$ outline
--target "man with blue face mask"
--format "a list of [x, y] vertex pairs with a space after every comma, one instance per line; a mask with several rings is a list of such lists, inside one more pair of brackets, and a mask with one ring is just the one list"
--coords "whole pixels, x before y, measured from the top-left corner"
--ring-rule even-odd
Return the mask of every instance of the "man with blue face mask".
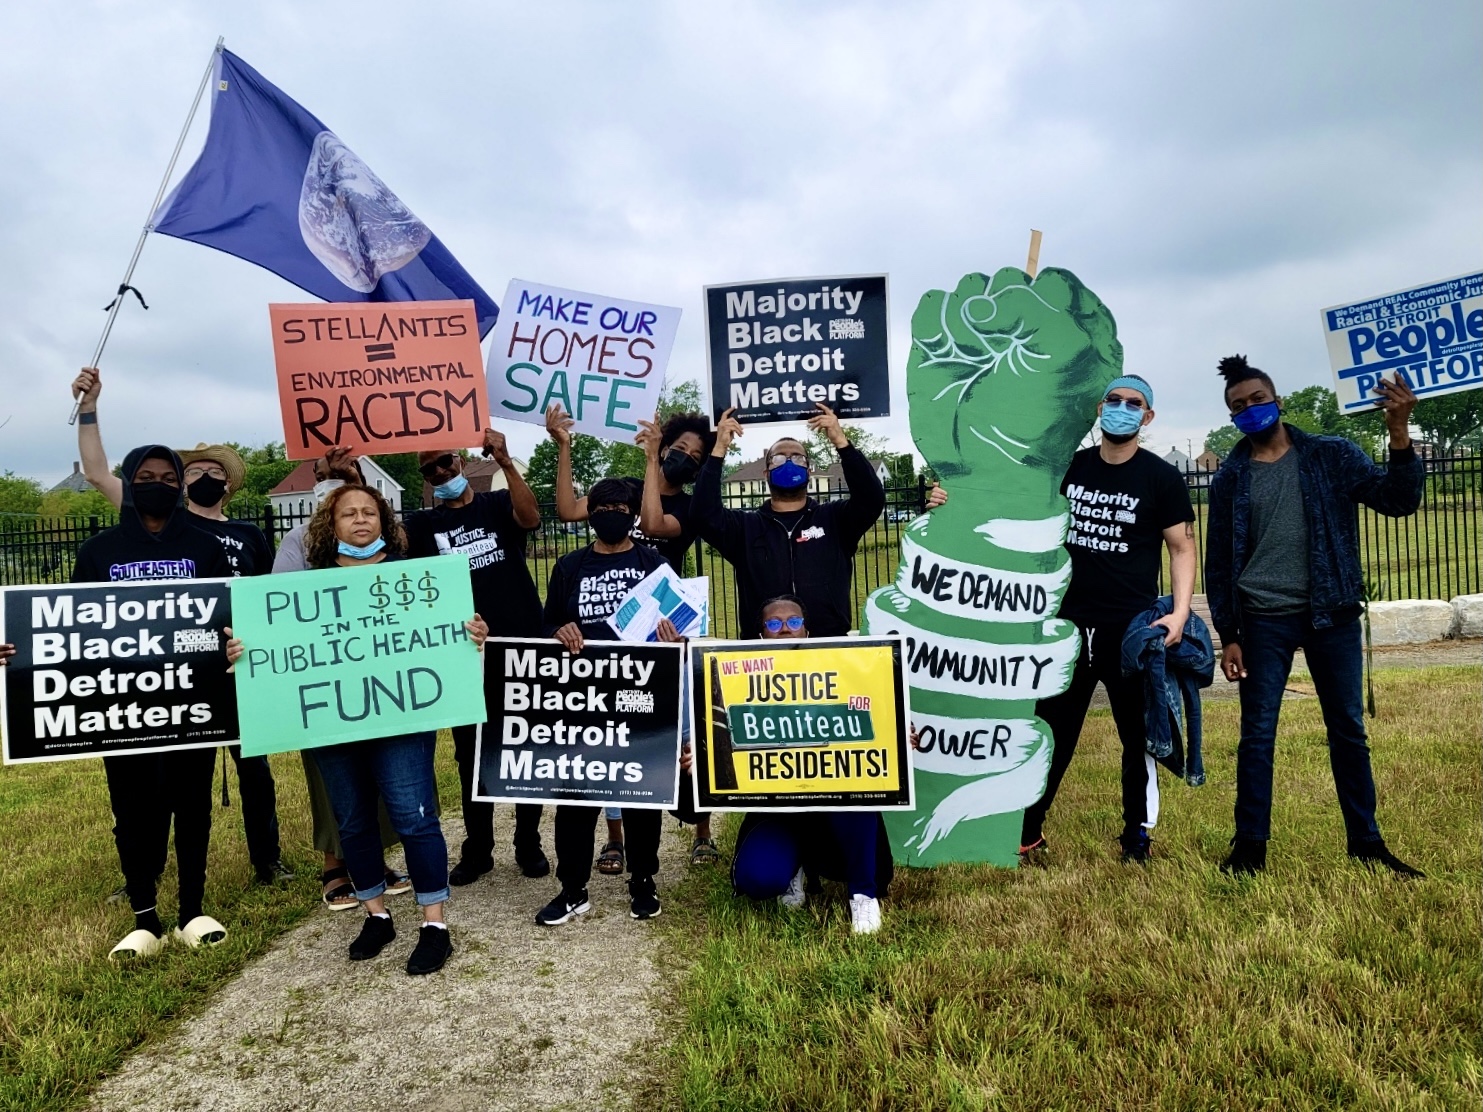
[[1389, 462], [1379, 467], [1355, 442], [1339, 437], [1310, 435], [1280, 421], [1281, 401], [1270, 376], [1238, 355], [1220, 360], [1227, 404], [1236, 428], [1244, 434], [1212, 480], [1205, 576], [1213, 623], [1222, 641], [1221, 665], [1227, 679], [1240, 684], [1241, 736], [1237, 754], [1236, 833], [1222, 871], [1239, 875], [1264, 870], [1270, 829], [1276, 727], [1295, 650], [1302, 648], [1326, 724], [1331, 765], [1346, 830], [1349, 855], [1373, 869], [1377, 864], [1405, 877], [1424, 875], [1389, 852], [1375, 819], [1376, 793], [1363, 719], [1360, 615], [1365, 589], [1357, 536], [1357, 505], [1362, 503], [1387, 516], [1407, 517], [1420, 507], [1425, 472], [1409, 437], [1409, 418], [1418, 400], [1401, 375], [1377, 387], [1389, 432]]
[[1072, 757], [1097, 682], [1105, 686], [1122, 745], [1122, 860], [1146, 864], [1160, 804], [1155, 763], [1146, 748], [1144, 679], [1139, 675], [1123, 676], [1120, 645], [1132, 619], [1152, 607], [1157, 598], [1163, 548], [1170, 552], [1173, 611], [1152, 624], [1163, 627], [1166, 647], [1178, 643], [1190, 614], [1196, 563], [1192, 508], [1185, 480], [1174, 467], [1137, 443], [1140, 432], [1154, 420], [1152, 386], [1138, 375], [1122, 375], [1108, 384], [1098, 408], [1101, 443], [1076, 453], [1060, 488], [1070, 502], [1071, 523], [1065, 544], [1071, 555], [1071, 581], [1058, 615], [1077, 624], [1082, 636], [1082, 649], [1066, 692], [1039, 702], [1035, 711], [1053, 733], [1053, 752], [1044, 796], [1024, 814], [1020, 854], [1023, 863], [1041, 862], [1047, 845], [1042, 826]]

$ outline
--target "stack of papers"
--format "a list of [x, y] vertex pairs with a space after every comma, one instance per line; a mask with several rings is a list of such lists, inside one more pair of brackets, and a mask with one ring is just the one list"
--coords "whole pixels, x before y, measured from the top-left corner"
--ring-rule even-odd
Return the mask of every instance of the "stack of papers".
[[682, 637], [700, 637], [708, 634], [708, 606], [709, 584], [708, 577], [682, 579], [666, 564], [648, 575], [625, 596], [612, 616], [607, 619], [609, 626], [625, 641], [656, 641], [658, 622], [667, 617]]

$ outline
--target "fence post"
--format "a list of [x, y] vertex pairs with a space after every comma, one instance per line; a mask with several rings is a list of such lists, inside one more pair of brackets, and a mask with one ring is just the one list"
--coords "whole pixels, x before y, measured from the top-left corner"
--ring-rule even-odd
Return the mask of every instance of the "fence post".
[[275, 514], [272, 505], [270, 504], [264, 506], [262, 513], [263, 529], [264, 534], [269, 540], [276, 551], [276, 544], [274, 541], [274, 532]]
[[98, 517], [92, 514], [89, 518], [89, 536], [95, 535], [100, 532], [100, 526]]
[[917, 511], [918, 515], [922, 514], [926, 512], [928, 487], [925, 475], [918, 474], [918, 492]]

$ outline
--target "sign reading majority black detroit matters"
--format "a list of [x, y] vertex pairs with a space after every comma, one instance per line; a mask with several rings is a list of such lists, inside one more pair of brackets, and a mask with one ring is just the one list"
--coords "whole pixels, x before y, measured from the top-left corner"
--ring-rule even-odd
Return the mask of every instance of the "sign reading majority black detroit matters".
[[214, 746], [238, 740], [237, 702], [225, 655], [224, 627], [231, 623], [228, 580], [196, 580], [140, 583], [5, 588], [0, 609], [0, 642], [13, 642], [17, 650], [8, 667], [0, 668], [0, 708], [6, 764]]
[[890, 415], [887, 328], [887, 276], [863, 276], [774, 280], [705, 287], [706, 325], [713, 415], [717, 419], [729, 407], [743, 424], [797, 420], [817, 413], [814, 403], [824, 403], [849, 420]]
[[485, 650], [489, 719], [477, 736], [475, 798], [500, 802], [575, 802], [645, 808], [672, 808], [677, 798], [683, 652], [679, 645], [589, 641], [575, 657], [551, 639], [490, 639]]

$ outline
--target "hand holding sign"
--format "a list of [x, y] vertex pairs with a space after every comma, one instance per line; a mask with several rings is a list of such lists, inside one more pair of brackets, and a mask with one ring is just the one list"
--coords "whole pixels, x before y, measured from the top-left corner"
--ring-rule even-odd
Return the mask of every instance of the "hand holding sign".
[[1373, 388], [1380, 397], [1380, 404], [1384, 411], [1392, 448], [1404, 448], [1410, 444], [1409, 424], [1411, 414], [1419, 400], [1401, 374], [1396, 372], [1391, 381], [1382, 380]]

